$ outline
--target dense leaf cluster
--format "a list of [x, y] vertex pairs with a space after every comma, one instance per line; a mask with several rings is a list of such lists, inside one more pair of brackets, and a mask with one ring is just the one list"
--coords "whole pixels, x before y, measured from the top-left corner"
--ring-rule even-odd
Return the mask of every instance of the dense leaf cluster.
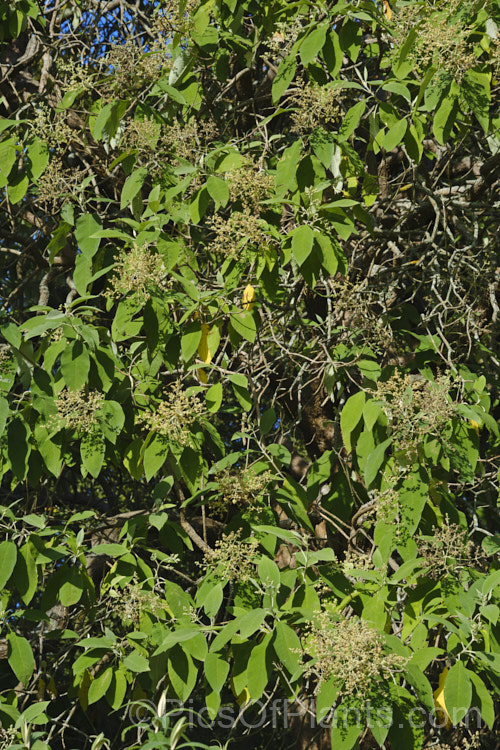
[[[371, 748], [491, 747], [498, 725], [500, 685], [500, 595], [498, 286], [500, 5], [498, 0], [421, 0], [330, 2], [199, 0], [130, 3], [118, 0], [38, 4], [23, 0], [0, 6], [0, 261], [2, 273], [0, 368], [0, 586], [2, 625], [0, 644], [0, 748], [174, 748], [187, 735], [203, 742], [367, 750]], [[169, 699], [188, 707], [198, 735], [169, 710]]]

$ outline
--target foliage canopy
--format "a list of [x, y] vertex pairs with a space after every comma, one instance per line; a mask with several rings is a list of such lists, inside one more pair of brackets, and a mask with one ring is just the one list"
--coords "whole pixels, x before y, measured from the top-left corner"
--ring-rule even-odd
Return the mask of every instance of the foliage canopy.
[[[416, 748], [492, 745], [500, 694], [499, 447], [499, 135], [500, 3], [496, 0], [307, 2], [90, 0], [40, 5], [32, 0], [0, 4], [0, 194], [1, 334], [0, 357], [1, 591], [0, 691], [1, 748], [174, 748], [187, 734], [202, 742], [291, 746], [317, 748]], [[168, 710], [170, 698], [193, 707], [215, 724], [197, 736]]]

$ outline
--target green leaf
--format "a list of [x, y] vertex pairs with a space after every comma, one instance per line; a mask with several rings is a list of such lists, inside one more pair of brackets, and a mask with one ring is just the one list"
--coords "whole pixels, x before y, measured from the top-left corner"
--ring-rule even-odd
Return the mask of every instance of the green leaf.
[[270, 657], [271, 649], [269, 649], [272, 637], [272, 633], [267, 633], [262, 640], [262, 641], [253, 647], [248, 662], [247, 678], [248, 680], [248, 691], [252, 700], [258, 700], [262, 695], [273, 673], [273, 665]]
[[272, 587], [276, 593], [280, 585], [280, 572], [278, 567], [275, 562], [266, 556], [263, 555], [258, 565], [258, 575], [265, 587]]
[[491, 74], [488, 72], [481, 72], [473, 69], [469, 69], [464, 76], [461, 87], [461, 93], [477, 119], [486, 134], [489, 132], [490, 119], [489, 115], [491, 99]]
[[222, 206], [226, 205], [229, 199], [229, 189], [225, 180], [215, 176], [210, 176], [207, 181], [206, 186], [210, 195], [216, 203]]
[[300, 640], [297, 634], [289, 625], [282, 621], [275, 620], [275, 636], [273, 642], [273, 647], [277, 657], [291, 675], [295, 673], [301, 664], [301, 652], [302, 652]]
[[38, 574], [35, 561], [29, 544], [26, 544], [18, 550], [18, 554], [12, 580], [20, 594], [22, 599], [25, 604], [29, 604], [34, 595], [37, 588], [38, 580]]
[[9, 138], [0, 142], [0, 189], [7, 186], [9, 174], [16, 160], [17, 153], [16, 144], [13, 138]]
[[433, 129], [434, 135], [440, 144], [444, 145], [449, 138], [453, 127], [456, 121], [458, 110], [458, 95], [460, 90], [457, 84], [453, 81], [447, 94], [442, 100], [434, 115], [433, 122]]
[[292, 49], [292, 52], [280, 62], [277, 73], [272, 84], [272, 99], [274, 104], [276, 104], [287, 90], [295, 75], [297, 65], [295, 49]]
[[68, 389], [75, 391], [79, 390], [84, 386], [87, 381], [90, 365], [90, 360], [88, 351], [81, 340], [76, 339], [65, 348], [61, 356], [61, 372]]
[[29, 442], [30, 432], [29, 426], [19, 417], [10, 420], [7, 429], [7, 454], [9, 458], [14, 476], [20, 481], [24, 480], [28, 470], [28, 461], [31, 451], [31, 446]]
[[472, 685], [466, 668], [462, 661], [458, 661], [451, 668], [446, 676], [444, 687], [444, 700], [448, 714], [449, 714], [453, 725], [457, 725], [466, 714], [471, 704], [472, 696]]
[[7, 634], [8, 652], [8, 662], [16, 677], [26, 687], [33, 673], [35, 665], [33, 653], [30, 644], [27, 639], [12, 632]]
[[223, 392], [222, 383], [220, 382], [214, 384], [207, 390], [205, 395], [208, 412], [215, 413], [219, 410], [222, 402]]
[[99, 424], [104, 435], [111, 443], [115, 444], [118, 436], [123, 428], [125, 420], [125, 416], [121, 405], [115, 401], [106, 401], [99, 410], [98, 415]]
[[27, 150], [28, 156], [31, 163], [30, 171], [32, 180], [36, 181], [44, 171], [49, 161], [49, 154], [46, 142], [36, 137], [29, 142]]
[[111, 683], [113, 675], [113, 671], [111, 667], [108, 667], [105, 671], [93, 680], [88, 691], [88, 704], [90, 705], [96, 702], [105, 695]]
[[94, 214], [83, 214], [76, 219], [75, 232], [75, 237], [78, 245], [83, 254], [87, 259], [91, 259], [96, 253], [99, 247], [101, 241], [99, 237], [92, 236], [102, 229], [102, 223], [100, 217]]
[[340, 422], [341, 430], [344, 444], [349, 454], [352, 450], [351, 435], [353, 431], [359, 423], [363, 415], [363, 410], [366, 399], [366, 395], [364, 391], [359, 391], [348, 399], [343, 408], [341, 413]]
[[392, 442], [392, 438], [389, 438], [377, 446], [367, 457], [364, 472], [364, 476], [367, 488], [369, 488], [376, 478], [379, 471], [385, 459], [385, 452], [387, 448]]
[[391, 151], [402, 142], [407, 129], [407, 122], [405, 118], [398, 120], [389, 128], [382, 141], [382, 147], [387, 151]]
[[254, 343], [256, 336], [256, 326], [252, 312], [248, 311], [241, 311], [243, 312], [231, 313], [230, 318], [230, 324], [237, 334], [251, 343]]
[[318, 56], [324, 45], [327, 32], [330, 24], [324, 23], [312, 29], [300, 44], [299, 51], [300, 57], [303, 65], [306, 66]]
[[98, 477], [104, 462], [105, 452], [105, 443], [101, 434], [94, 432], [89, 433], [85, 433], [81, 440], [80, 449], [80, 454], [83, 465], [93, 478]]
[[17, 559], [17, 547], [15, 543], [10, 541], [4, 541], [0, 543], [0, 590], [2, 590], [6, 585], [15, 567]]
[[148, 173], [146, 167], [139, 167], [128, 177], [122, 189], [120, 207], [122, 210], [130, 204], [139, 192], [146, 179]]
[[495, 710], [493, 698], [482, 679], [472, 670], [466, 670], [473, 687], [473, 694], [472, 705], [478, 707], [481, 713], [481, 717], [492, 730], [495, 720]]
[[106, 699], [111, 707], [116, 711], [123, 704], [127, 689], [127, 681], [124, 673], [121, 669], [113, 669], [111, 682], [106, 694]]
[[331, 735], [331, 741], [332, 747], [336, 750], [351, 750], [354, 746], [362, 730], [362, 726], [353, 725], [345, 727], [342, 723], [336, 723], [335, 718], [339, 711], [338, 708], [334, 715], [334, 720], [332, 724]]
[[66, 567], [65, 571], [64, 580], [59, 590], [59, 598], [62, 605], [68, 607], [73, 605], [79, 602], [82, 596], [84, 588], [84, 583], [81, 571], [75, 567]]
[[214, 691], [221, 692], [226, 682], [230, 667], [228, 661], [216, 653], [211, 652], [207, 654], [204, 663], [204, 670], [207, 681]]
[[150, 481], [151, 478], [157, 474], [165, 462], [168, 450], [168, 443], [166, 438], [161, 435], [154, 435], [153, 437], [146, 447], [143, 457], [143, 465], [146, 481]]
[[344, 117], [339, 131], [338, 138], [339, 142], [346, 141], [352, 134], [359, 124], [366, 108], [366, 101], [362, 100], [349, 109]]
[[148, 659], [142, 655], [136, 650], [133, 650], [123, 661], [123, 665], [126, 669], [136, 673], [148, 672], [150, 669], [150, 664]]
[[309, 225], [303, 225], [294, 230], [292, 238], [292, 254], [300, 267], [308, 257], [312, 251], [314, 239], [314, 232]]
[[175, 693], [180, 700], [184, 702], [189, 698], [196, 684], [196, 680], [198, 673], [198, 669], [194, 663], [192, 657], [177, 645], [172, 650], [169, 655], [168, 662], [168, 675]]
[[202, 332], [201, 324], [197, 321], [188, 324], [184, 329], [184, 332], [181, 338], [181, 348], [184, 359], [186, 363], [189, 363], [192, 358], [197, 351], [201, 340]]

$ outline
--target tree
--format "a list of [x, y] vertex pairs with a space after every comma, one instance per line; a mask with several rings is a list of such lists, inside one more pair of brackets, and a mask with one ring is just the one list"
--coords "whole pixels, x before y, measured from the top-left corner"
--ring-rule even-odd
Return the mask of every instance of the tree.
[[[498, 447], [498, 196], [500, 153], [498, 0], [305, 3], [222, 0], [130, 4], [123, 0], [45, 5], [23, 0], [2, 6], [0, 171], [2, 264], [0, 446], [3, 540], [0, 544], [2, 610], [0, 715], [4, 747], [158, 748], [231, 741], [259, 746], [419, 748], [474, 741], [477, 747], [492, 747], [500, 692]], [[171, 711], [179, 702], [189, 709], [196, 731]]]

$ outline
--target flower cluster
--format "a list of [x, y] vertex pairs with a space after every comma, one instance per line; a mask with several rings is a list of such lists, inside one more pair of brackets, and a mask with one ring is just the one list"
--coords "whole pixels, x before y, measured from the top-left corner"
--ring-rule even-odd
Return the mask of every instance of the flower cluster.
[[206, 152], [206, 146], [217, 137], [217, 129], [214, 123], [210, 120], [198, 121], [191, 117], [187, 122], [183, 123], [176, 121], [163, 130], [161, 140], [161, 145], [179, 159], [185, 160], [193, 164], [197, 164], [200, 160], [201, 156]]
[[339, 121], [344, 111], [342, 104], [342, 91], [340, 83], [333, 83], [327, 86], [312, 82], [301, 82], [293, 95], [291, 102], [294, 108], [292, 115], [293, 129], [300, 133], [308, 132], [320, 126], [329, 127], [334, 123]]
[[131, 583], [129, 582], [122, 591], [118, 592], [112, 588], [109, 593], [111, 599], [115, 599], [117, 603], [112, 603], [113, 611], [117, 614], [124, 620], [132, 622], [139, 626], [141, 614], [146, 611], [154, 616], [163, 615], [168, 609], [167, 603], [152, 591], [143, 588], [143, 583], [139, 582], [136, 575]]
[[211, 500], [210, 505], [211, 510], [216, 514], [220, 515], [226, 512], [230, 506], [246, 507], [250, 508], [255, 507], [256, 502], [264, 493], [272, 478], [271, 472], [267, 471], [261, 474], [257, 475], [251, 471], [244, 469], [240, 469], [236, 471], [224, 470], [217, 478], [219, 489], [218, 494]]
[[45, 142], [50, 150], [58, 153], [66, 151], [68, 145], [72, 139], [72, 130], [66, 122], [64, 112], [56, 110], [55, 113], [48, 106], [42, 103], [37, 105], [36, 115], [33, 120], [32, 126], [33, 134]]
[[45, 206], [46, 210], [54, 212], [65, 198], [74, 197], [81, 187], [81, 183], [85, 174], [85, 170], [81, 169], [68, 169], [64, 167], [61, 159], [56, 156], [51, 159], [44, 172], [37, 180], [37, 185], [40, 202]]
[[439, 528], [434, 531], [432, 536], [422, 536], [417, 538], [417, 545], [420, 555], [426, 563], [426, 574], [431, 578], [437, 580], [447, 575], [455, 575], [457, 570], [474, 566], [480, 562], [480, 555], [474, 543], [469, 539], [467, 530], [457, 524], [450, 524], [447, 518], [445, 523]]
[[57, 413], [57, 418], [62, 421], [67, 429], [75, 429], [85, 433], [93, 433], [98, 423], [98, 418], [97, 414], [102, 407], [104, 400], [104, 395], [96, 391], [86, 392], [84, 388], [74, 391], [64, 389], [58, 394], [56, 399]]
[[304, 651], [313, 658], [306, 672], [317, 677], [321, 682], [326, 681], [333, 677], [342, 696], [351, 696], [367, 698], [381, 682], [386, 680], [403, 670], [407, 662], [407, 658], [394, 654], [386, 654], [382, 637], [379, 633], [364, 622], [354, 617], [332, 621], [332, 614], [325, 610], [317, 616], [303, 642]]
[[299, 35], [302, 31], [303, 27], [300, 16], [296, 16], [291, 22], [285, 21], [278, 22], [275, 27], [275, 31], [272, 37], [266, 41], [265, 46], [266, 50], [274, 61], [278, 62], [280, 58], [283, 59], [289, 54]]
[[454, 416], [455, 408], [448, 395], [452, 381], [448, 375], [438, 377], [435, 381], [429, 381], [396, 371], [394, 375], [387, 381], [378, 383], [377, 390], [373, 392], [376, 399], [382, 402], [384, 411], [391, 424], [394, 437], [397, 444], [402, 450], [414, 450], [426, 435], [435, 435], [439, 433], [444, 424]]
[[[161, 3], [155, 19], [156, 26], [168, 37], [175, 35], [179, 35], [184, 39], [188, 36], [193, 24], [193, 17], [200, 5], [200, 0], [187, 0], [183, 4], [177, 0], [167, 0]], [[181, 5], [183, 5], [183, 9], [181, 13]]]
[[138, 45], [135, 40], [129, 39], [123, 44], [113, 44], [106, 58], [107, 66], [113, 70], [113, 75], [108, 78], [109, 94], [115, 92], [130, 92], [142, 89], [147, 82], [151, 82], [157, 79], [171, 63], [171, 55], [167, 41], [160, 33], [147, 50]]
[[208, 222], [215, 236], [210, 245], [212, 251], [230, 257], [238, 257], [248, 248], [267, 244], [273, 240], [266, 231], [265, 226], [259, 218], [249, 212], [233, 211], [227, 219], [218, 214]]
[[259, 170], [257, 166], [249, 161], [237, 169], [232, 170], [226, 173], [225, 178], [228, 185], [230, 198], [231, 203], [236, 203], [240, 204], [242, 211], [246, 213], [257, 213], [261, 202], [270, 196], [273, 186], [273, 177], [263, 170]]
[[125, 149], [137, 151], [138, 155], [142, 155], [149, 156], [156, 148], [160, 134], [161, 129], [161, 125], [153, 120], [147, 118], [143, 120], [132, 119], [128, 121], [122, 137], [122, 144]]
[[215, 549], [205, 554], [202, 565], [208, 573], [213, 573], [222, 580], [244, 583], [249, 581], [254, 575], [254, 569], [256, 553], [258, 542], [254, 537], [246, 541], [242, 541], [238, 533], [233, 531], [219, 539], [215, 545]]
[[115, 267], [113, 276], [111, 280], [111, 286], [106, 295], [112, 299], [132, 293], [138, 297], [138, 301], [144, 303], [149, 300], [153, 291], [158, 290], [167, 290], [170, 286], [170, 282], [167, 278], [166, 269], [162, 257], [151, 250], [148, 245], [141, 247], [136, 244], [127, 252], [122, 254]]
[[428, 0], [421, 5], [422, 13], [416, 13], [414, 4], [395, 8], [394, 17], [394, 29], [393, 34], [399, 51], [413, 29], [418, 29], [415, 42], [408, 56], [418, 70], [422, 71], [431, 65], [436, 67], [440, 75], [445, 70], [460, 83], [465, 73], [477, 63], [475, 52], [469, 38], [472, 30], [465, 24], [462, 0], [448, 0], [445, 4], [439, 0]]
[[186, 446], [192, 444], [190, 429], [197, 420], [205, 414], [205, 407], [195, 395], [189, 395], [178, 380], [169, 392], [165, 393], [163, 400], [155, 407], [155, 411], [143, 412], [137, 420], [150, 430], [181, 446]]

